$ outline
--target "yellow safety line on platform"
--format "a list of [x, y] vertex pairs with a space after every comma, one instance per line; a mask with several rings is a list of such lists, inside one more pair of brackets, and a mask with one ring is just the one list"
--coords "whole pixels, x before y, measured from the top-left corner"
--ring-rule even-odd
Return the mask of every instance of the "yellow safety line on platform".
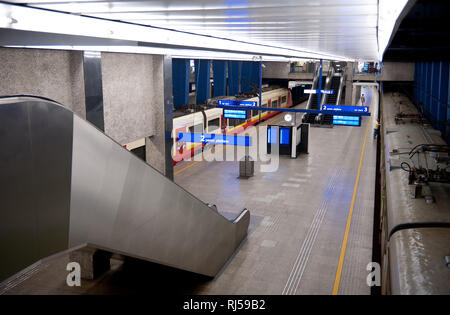
[[189, 168], [194, 165], [195, 165], [200, 162], [204, 160], [202, 159], [201, 161], [197, 161], [189, 165], [174, 173], [174, 175], [176, 175]]
[[[357, 190], [359, 182], [362, 165], [365, 151], [366, 143], [369, 127], [371, 123], [370, 118], [367, 123], [363, 144], [361, 152], [359, 164], [353, 192], [353, 194], [350, 207], [347, 221], [345, 231], [344, 237], [341, 248], [338, 266], [335, 278], [333, 290], [331, 295], [337, 295], [338, 293], [340, 282], [343, 266], [346, 250], [348, 239], [349, 231], [352, 219], [352, 215], [353, 213]], [[372, 94], [372, 101], [369, 109], [371, 109], [373, 104], [374, 97]]]

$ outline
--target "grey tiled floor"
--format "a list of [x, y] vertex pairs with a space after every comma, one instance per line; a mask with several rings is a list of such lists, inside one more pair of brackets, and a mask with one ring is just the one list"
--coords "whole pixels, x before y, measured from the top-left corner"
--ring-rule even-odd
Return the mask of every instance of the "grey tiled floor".
[[[127, 265], [113, 259], [113, 269], [95, 281], [82, 281], [82, 288], [69, 287], [65, 286], [67, 254], [44, 263], [6, 288], [0, 288], [0, 293], [68, 294], [141, 293], [171, 293], [175, 292], [205, 294], [332, 294], [341, 247], [350, 206], [367, 123], [373, 119], [365, 117], [361, 127], [310, 128], [309, 155], [302, 154], [296, 160], [281, 156], [277, 172], [261, 173], [258, 161], [255, 166], [255, 176], [248, 179], [238, 179], [238, 162], [198, 162], [187, 168], [192, 162], [182, 162], [175, 167], [175, 181], [205, 202], [216, 204], [225, 217], [231, 218], [239, 213], [242, 208], [248, 208], [252, 214], [248, 237], [224, 267], [216, 278], [207, 280], [143, 262], [132, 262]], [[372, 138], [372, 128], [370, 125], [367, 141], [339, 289], [339, 294], [370, 294], [370, 289], [366, 284], [366, 266], [371, 260], [373, 207], [376, 145]], [[160, 274], [160, 279], [155, 279], [155, 274]], [[272, 120], [280, 120], [279, 115]]]
[[[278, 172], [270, 173], [259, 173], [259, 163], [255, 163], [255, 176], [249, 179], [238, 179], [238, 162], [201, 162], [186, 168], [190, 162], [181, 163], [176, 170], [183, 170], [175, 176], [175, 181], [205, 202], [215, 203], [220, 211], [237, 214], [243, 207], [248, 208], [253, 216], [261, 219], [237, 253], [220, 275], [203, 286], [199, 293], [212, 294], [332, 294], [341, 247], [355, 183], [367, 123], [372, 124], [372, 118], [365, 117], [361, 127], [310, 128], [309, 155], [301, 155], [296, 159], [281, 157]], [[370, 289], [366, 284], [366, 265], [371, 262], [376, 148], [376, 144], [372, 137], [372, 125], [370, 125], [352, 219], [338, 294], [370, 294]]]

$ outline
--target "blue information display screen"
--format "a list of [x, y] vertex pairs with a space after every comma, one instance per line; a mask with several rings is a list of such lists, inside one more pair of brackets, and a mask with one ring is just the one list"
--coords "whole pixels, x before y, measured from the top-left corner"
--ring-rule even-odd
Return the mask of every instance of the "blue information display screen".
[[257, 106], [257, 102], [255, 101], [244, 101], [226, 100], [219, 100], [218, 103], [218, 105], [232, 106], [242, 106], [255, 107]]
[[227, 135], [219, 134], [214, 134], [192, 133], [179, 133], [178, 136], [177, 141], [181, 141], [195, 143], [208, 143], [217, 144], [232, 145], [247, 146], [251, 146], [252, 142], [251, 140], [252, 138], [248, 136]]
[[268, 129], [268, 133], [267, 137], [269, 145], [270, 144], [276, 144], [277, 142], [277, 128], [271, 127], [269, 128]]
[[226, 120], [226, 118], [239, 119], [247, 119], [248, 117], [248, 111], [246, 110], [239, 110], [227, 109], [223, 109], [223, 116]]
[[322, 110], [330, 110], [341, 111], [360, 112], [369, 112], [369, 107], [365, 106], [352, 106], [328, 105], [322, 105]]
[[277, 129], [279, 129], [280, 143], [280, 145], [290, 145], [290, 140], [291, 136], [290, 131], [291, 133], [291, 128], [285, 128], [281, 127], [275, 128], [276, 127], [271, 127], [267, 129], [268, 133], [267, 135], [268, 143], [271, 144], [276, 144], [277, 142]]
[[333, 115], [333, 124], [336, 125], [355, 126], [361, 126], [361, 117], [359, 116], [345, 116]]
[[289, 145], [290, 141], [290, 128], [280, 128], [280, 145]]

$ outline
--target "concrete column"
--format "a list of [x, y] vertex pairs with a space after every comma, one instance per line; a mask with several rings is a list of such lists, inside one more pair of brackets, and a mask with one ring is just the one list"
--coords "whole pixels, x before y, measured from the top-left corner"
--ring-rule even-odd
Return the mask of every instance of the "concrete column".
[[164, 97], [162, 101], [158, 96], [151, 104], [152, 110], [155, 114], [154, 131], [154, 135], [146, 138], [146, 156], [147, 162], [154, 167], [171, 180], [173, 180], [173, 161], [171, 152], [173, 144], [172, 134], [173, 124], [173, 114], [172, 63], [172, 59], [169, 55], [162, 58], [155, 58], [153, 66], [154, 75], [164, 79], [154, 83], [156, 88], [164, 91]]
[[346, 81], [345, 100], [345, 105], [354, 105], [353, 101], [354, 97], [353, 90], [353, 65], [355, 65], [351, 62], [347, 62], [346, 71]]
[[61, 103], [64, 106], [68, 108], [81, 117], [86, 118], [85, 97], [82, 52], [78, 51], [49, 50], [39, 49], [5, 48], [0, 48], [0, 95], [27, 94], [41, 96], [49, 98]]
[[174, 104], [175, 108], [180, 108], [181, 106], [189, 104], [189, 86], [190, 64], [190, 59], [173, 59], [172, 64], [173, 93], [174, 100]]
[[352, 96], [351, 100], [349, 104], [346, 103], [346, 105], [350, 105], [352, 106], [356, 105], [357, 101], [357, 97], [358, 97], [357, 93], [358, 89], [355, 85], [354, 87], [352, 82], [353, 89], [352, 87]]
[[196, 95], [196, 104], [202, 104], [206, 103], [206, 100], [210, 98], [210, 80], [211, 60], [195, 60], [195, 73]]
[[227, 95], [226, 94], [226, 75], [227, 61], [219, 60], [214, 60], [213, 63], [213, 69], [214, 91], [214, 97]]

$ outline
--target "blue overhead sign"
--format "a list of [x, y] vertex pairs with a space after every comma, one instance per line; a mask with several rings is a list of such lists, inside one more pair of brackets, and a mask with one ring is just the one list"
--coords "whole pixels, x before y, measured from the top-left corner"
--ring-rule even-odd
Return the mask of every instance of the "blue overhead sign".
[[335, 125], [354, 126], [361, 126], [361, 117], [359, 116], [347, 116], [333, 115], [333, 124]]
[[245, 101], [227, 100], [219, 100], [218, 103], [218, 105], [229, 106], [240, 106], [251, 107], [255, 107], [257, 106], [257, 102], [255, 101]]
[[247, 136], [230, 135], [216, 134], [190, 133], [179, 133], [178, 136], [177, 141], [181, 141], [195, 143], [203, 143], [222, 144], [226, 145], [247, 146], [251, 146], [252, 142], [251, 137]]
[[332, 110], [337, 111], [356, 112], [361, 112], [368, 113], [369, 111], [369, 107], [365, 106], [352, 106], [328, 105], [322, 105], [322, 110]]
[[[318, 90], [310, 89], [306, 89], [308, 90], [304, 90], [304, 93], [309, 94], [317, 94], [318, 92]], [[320, 90], [322, 94], [334, 94], [334, 90]]]
[[247, 119], [248, 117], [248, 111], [246, 110], [225, 109], [223, 109], [223, 110], [223, 118], [240, 119]]

